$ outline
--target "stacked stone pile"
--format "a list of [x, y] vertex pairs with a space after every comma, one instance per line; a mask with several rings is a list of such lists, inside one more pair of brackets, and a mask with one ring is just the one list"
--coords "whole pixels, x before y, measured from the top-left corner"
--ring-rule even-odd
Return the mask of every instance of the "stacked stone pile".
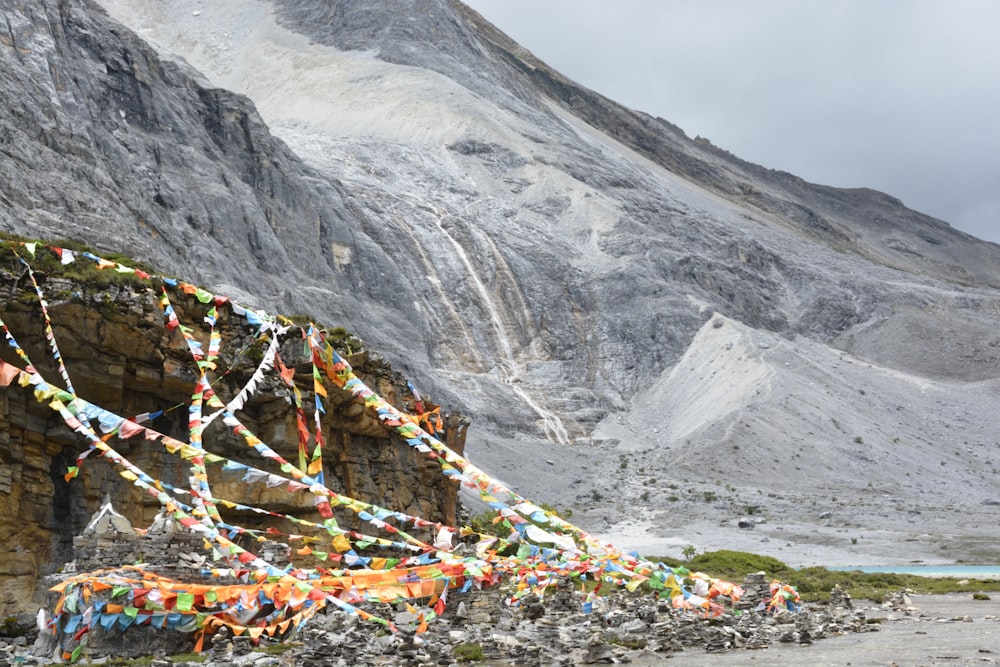
[[[415, 634], [420, 618], [404, 606], [368, 605], [365, 610], [393, 620], [400, 632], [396, 633], [332, 609], [316, 617], [300, 635], [282, 647], [268, 647], [266, 637], [256, 647], [245, 637], [234, 637], [224, 630], [216, 634], [207, 648], [202, 666], [245, 665], [268, 667], [294, 664], [303, 667], [399, 665], [425, 667], [458, 664], [458, 656], [473, 651], [492, 663], [524, 665], [564, 665], [655, 662], [685, 651], [719, 651], [766, 648], [778, 642], [810, 643], [816, 639], [848, 633], [877, 631], [880, 624], [869, 621], [868, 613], [884, 614], [885, 606], [868, 610], [847, 608], [842, 602], [791, 612], [736, 611], [712, 618], [679, 611], [653, 596], [617, 592], [596, 600], [592, 614], [582, 613], [583, 595], [567, 579], [543, 600], [528, 598], [517, 608], [508, 607], [497, 589], [452, 595], [445, 613], [429, 624], [427, 633]], [[46, 654], [28, 655], [22, 646], [0, 645], [0, 661], [7, 654], [29, 664], [49, 664]], [[90, 660], [119, 655], [111, 641], [100, 642], [101, 655], [92, 653]], [[120, 637], [116, 641], [136, 649], [136, 639]]]
[[[115, 569], [121, 566], [140, 563], [159, 574], [172, 577], [181, 576], [188, 579], [197, 575], [210, 559], [204, 545], [204, 538], [179, 526], [171, 517], [161, 511], [143, 535], [136, 531], [126, 517], [116, 511], [109, 500], [95, 514], [82, 533], [73, 539], [75, 560], [64, 569], [64, 573], [81, 572]], [[273, 541], [255, 542], [254, 547], [267, 560], [278, 567], [289, 565], [291, 555], [288, 545]]]
[[108, 499], [100, 508], [79, 536], [74, 537], [75, 569], [82, 571], [89, 571], [114, 568], [124, 563], [135, 563], [140, 555], [139, 538], [128, 519], [116, 511]]
[[920, 612], [919, 608], [914, 605], [910, 597], [913, 591], [907, 589], [903, 589], [886, 596], [882, 603], [882, 608], [896, 612], [901, 612], [907, 615], [916, 614]]
[[396, 613], [395, 620], [402, 630], [398, 637], [387, 634], [371, 639], [371, 628], [340, 614], [331, 614], [305, 631], [302, 645], [290, 649], [297, 664], [312, 665], [392, 664], [429, 666], [446, 664], [466, 647], [476, 645], [486, 660], [522, 665], [564, 665], [621, 663], [636, 660], [654, 660], [687, 650], [763, 649], [777, 642], [810, 643], [816, 639], [845, 633], [877, 630], [879, 625], [867, 622], [864, 611], [833, 605], [795, 612], [734, 611], [712, 619], [680, 611], [652, 596], [617, 592], [597, 600], [592, 614], [582, 613], [583, 595], [566, 579], [543, 601], [528, 595], [517, 609], [506, 607], [495, 591], [474, 592], [455, 599], [447, 611], [422, 635], [411, 634], [416, 617], [408, 612]]
[[[745, 595], [732, 610], [715, 617], [675, 609], [669, 600], [617, 589], [607, 595], [588, 598], [579, 580], [561, 578], [543, 599], [533, 594], [523, 597], [515, 608], [507, 604], [510, 592], [500, 587], [451, 594], [443, 614], [426, 625], [422, 614], [410, 605], [361, 605], [368, 612], [393, 621], [397, 633], [328, 607], [285, 647], [264, 651], [268, 639], [260, 638], [265, 646], [253, 645], [247, 636], [233, 636], [224, 629], [209, 639], [207, 665], [373, 665], [403, 665], [417, 667], [449, 665], [470, 654], [486, 660], [522, 665], [552, 665], [600, 664], [659, 659], [683, 651], [718, 651], [765, 648], [776, 642], [807, 643], [827, 636], [878, 629], [841, 589], [834, 589], [829, 606], [773, 613], [767, 609], [771, 584], [764, 572], [749, 575], [743, 583]], [[127, 520], [107, 502], [94, 516], [76, 543], [78, 564], [94, 569], [113, 568], [115, 564], [144, 558], [151, 571], [192, 580], [200, 577], [207, 558], [201, 539], [176, 525], [170, 516], [162, 513], [139, 538]], [[193, 644], [193, 636], [132, 626], [124, 631], [92, 629], [88, 658], [127, 658], [188, 652]], [[59, 654], [52, 640], [42, 636], [32, 655], [21, 658], [43, 665]], [[915, 609], [905, 591], [889, 597], [877, 611], [900, 610], [909, 615]], [[266, 543], [257, 545], [275, 563], [288, 563], [287, 545]], [[18, 647], [11, 644], [6, 653], [15, 654]]]
[[853, 602], [850, 595], [838, 584], [831, 590], [830, 599], [830, 606], [835, 608], [852, 609], [854, 608]]
[[765, 572], [757, 572], [746, 575], [743, 585], [744, 593], [736, 604], [735, 609], [741, 611], [749, 611], [761, 608], [761, 605], [765, 605], [770, 598], [770, 581]]

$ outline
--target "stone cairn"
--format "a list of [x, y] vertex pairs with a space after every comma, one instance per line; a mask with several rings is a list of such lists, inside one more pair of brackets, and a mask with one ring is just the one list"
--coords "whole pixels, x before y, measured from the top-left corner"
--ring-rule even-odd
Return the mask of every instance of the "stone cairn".
[[[182, 576], [189, 578], [208, 561], [203, 537], [182, 527], [164, 511], [160, 512], [146, 531], [140, 535], [126, 518], [115, 510], [108, 500], [95, 514], [80, 535], [74, 538], [74, 562], [64, 569], [64, 573], [83, 572], [117, 568], [124, 565], [143, 564], [159, 574], [171, 577]], [[282, 543], [267, 541], [263, 543], [255, 543], [253, 548], [261, 553], [262, 557], [278, 567], [285, 567], [291, 560], [290, 548]]]
[[64, 572], [78, 571], [83, 572], [120, 567], [123, 564], [131, 564], [136, 562], [140, 554], [140, 538], [128, 520], [114, 509], [110, 501], [106, 499], [103, 505], [93, 516], [80, 535], [73, 538], [74, 561]]

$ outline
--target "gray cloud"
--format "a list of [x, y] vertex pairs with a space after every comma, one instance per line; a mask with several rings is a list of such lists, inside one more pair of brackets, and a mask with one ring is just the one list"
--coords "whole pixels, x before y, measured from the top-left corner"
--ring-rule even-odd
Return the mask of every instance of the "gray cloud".
[[1000, 243], [1000, 40], [994, 35], [1000, 23], [1000, 3], [989, 0], [755, 0], [614, 0], [470, 0], [466, 3], [560, 72], [630, 107], [660, 116], [752, 162], [793, 173], [810, 181], [844, 187], [872, 187], [900, 198], [906, 204], [980, 237]]

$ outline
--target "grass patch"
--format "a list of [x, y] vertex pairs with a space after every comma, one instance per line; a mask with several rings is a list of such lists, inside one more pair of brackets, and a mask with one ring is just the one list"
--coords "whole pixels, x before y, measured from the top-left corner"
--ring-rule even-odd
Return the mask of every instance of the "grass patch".
[[0, 637], [6, 637], [10, 638], [17, 637], [26, 636], [33, 626], [26, 623], [21, 623], [16, 616], [7, 616], [0, 624]]
[[612, 636], [606, 639], [608, 644], [618, 646], [631, 650], [639, 650], [645, 648], [647, 645], [647, 640], [643, 638], [624, 638], [617, 636]]
[[727, 550], [720, 550], [700, 554], [693, 557], [685, 566], [694, 571], [701, 571], [719, 578], [741, 581], [749, 573], [764, 571], [772, 578], [783, 579], [791, 569], [786, 564], [772, 557], [743, 552]]
[[[15, 246], [17, 242], [31, 241], [17, 235], [0, 233], [0, 239], [4, 246], [14, 249], [28, 262], [36, 273], [55, 276], [90, 286], [99, 290], [114, 286], [126, 286], [136, 289], [150, 288], [150, 284], [133, 273], [120, 273], [113, 268], [99, 269], [94, 261], [80, 256], [72, 264], [62, 265], [60, 258], [42, 246], [51, 246], [71, 250], [77, 254], [87, 252], [112, 262], [117, 262], [125, 266], [141, 270], [153, 275], [160, 275], [156, 270], [140, 261], [119, 253], [106, 251], [97, 251], [77, 241], [65, 239], [50, 241], [36, 241], [40, 245], [33, 258], [25, 248]], [[20, 272], [20, 268], [13, 254], [5, 252], [4, 269]]]
[[[477, 533], [496, 536], [502, 538], [507, 538], [514, 530], [512, 524], [505, 519], [496, 521], [499, 514], [497, 510], [489, 509], [469, 518], [468, 526]], [[538, 505], [546, 514], [551, 515], [567, 520], [573, 515], [572, 508], [559, 509], [544, 502]], [[545, 524], [531, 521], [537, 525], [545, 526]]]
[[453, 653], [458, 663], [484, 661], [485, 657], [481, 644], [477, 642], [466, 642], [455, 646]]
[[769, 579], [777, 579], [796, 587], [804, 601], [815, 602], [827, 601], [834, 586], [838, 585], [853, 598], [882, 601], [886, 595], [904, 589], [911, 589], [918, 594], [969, 593], [995, 592], [1000, 591], [1000, 580], [962, 579], [887, 573], [864, 573], [860, 571], [847, 571], [831, 570], [823, 567], [793, 568], [775, 558], [744, 552], [721, 550], [695, 555], [687, 564], [670, 558], [656, 559], [671, 566], [683, 565], [693, 571], [699, 571], [714, 577], [740, 583], [747, 574], [764, 571]]

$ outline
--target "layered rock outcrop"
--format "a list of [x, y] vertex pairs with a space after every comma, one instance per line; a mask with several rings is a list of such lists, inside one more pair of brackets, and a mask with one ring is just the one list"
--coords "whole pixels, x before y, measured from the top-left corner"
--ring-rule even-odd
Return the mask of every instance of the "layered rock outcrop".
[[[125, 482], [110, 463], [93, 455], [82, 464], [79, 477], [68, 482], [63, 477], [88, 444], [65, 425], [59, 416], [16, 382], [0, 390], [0, 615], [23, 611], [37, 602], [37, 580], [73, 559], [73, 540], [107, 498], [137, 527], [148, 526], [161, 508], [156, 499]], [[39, 274], [49, 302], [53, 331], [78, 395], [123, 416], [162, 411], [150, 427], [186, 442], [195, 366], [179, 333], [165, 328], [156, 290], [137, 281], [102, 286]], [[418, 516], [455, 524], [457, 507], [456, 485], [443, 478], [438, 466], [394, 436], [349, 393], [329, 385], [322, 422], [327, 486], [339, 493]], [[24, 276], [9, 265], [3, 275], [4, 295], [0, 316], [42, 374], [57, 384], [58, 375], [47, 346], [39, 303]], [[262, 383], [240, 413], [241, 420], [260, 438], [291, 461], [297, 458], [298, 438], [295, 408], [289, 388], [277, 380]], [[223, 339], [215, 389], [223, 399], [238, 392], [261, 359], [261, 345], [254, 340], [254, 329], [222, 306], [218, 325]], [[310, 498], [301, 500], [286, 490], [248, 484], [239, 477], [209, 467], [214, 495], [304, 518], [318, 518]], [[357, 349], [359, 342], [340, 331], [341, 341], [354, 344], [350, 360], [358, 375], [390, 402], [412, 413], [415, 401], [405, 379], [375, 355]], [[184, 488], [188, 464], [144, 439], [113, 439], [116, 450], [156, 479]], [[205, 449], [223, 456], [261, 466], [261, 459], [219, 421], [204, 432]], [[173, 300], [179, 319], [199, 332], [206, 305], [179, 293]], [[457, 415], [445, 415], [442, 439], [457, 451], [462, 451], [467, 420]], [[308, 358], [296, 370], [296, 384], [302, 388], [312, 424], [312, 371]], [[282, 354], [290, 367], [294, 359], [302, 363], [301, 340], [290, 340]], [[269, 520], [243, 514], [231, 520], [247, 527], [266, 528]], [[7, 346], [1, 356], [7, 363], [21, 363]], [[352, 518], [337, 516], [342, 526], [351, 526]], [[424, 398], [425, 411], [437, 407]]]

